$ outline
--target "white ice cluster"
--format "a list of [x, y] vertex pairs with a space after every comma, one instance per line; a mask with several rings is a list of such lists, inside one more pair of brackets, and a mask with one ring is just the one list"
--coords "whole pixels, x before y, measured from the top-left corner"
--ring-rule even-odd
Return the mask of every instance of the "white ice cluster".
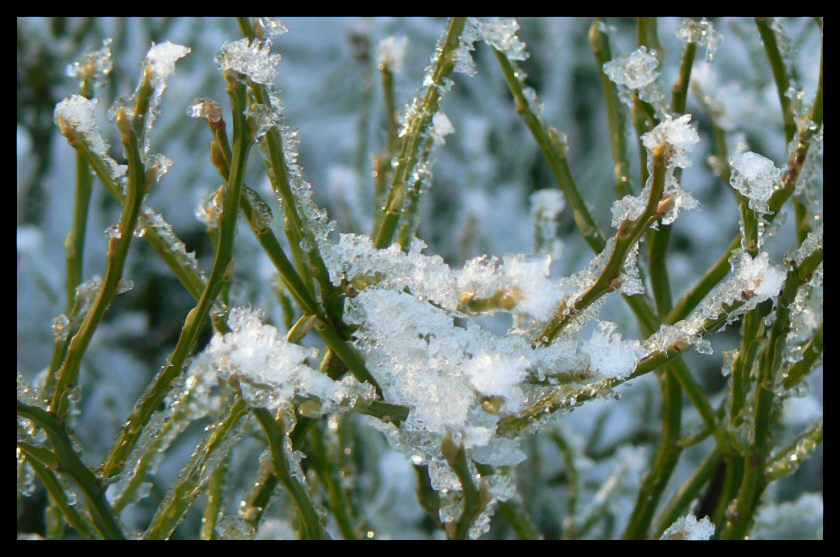
[[389, 36], [378, 43], [376, 51], [378, 64], [380, 68], [388, 68], [393, 74], [398, 75], [403, 72], [406, 52], [408, 43], [408, 36], [403, 36], [397, 37], [393, 36]]
[[715, 526], [707, 516], [699, 520], [692, 514], [688, 514], [679, 518], [664, 532], [660, 538], [662, 540], [681, 540], [698, 541], [709, 540], [715, 531]]
[[167, 86], [167, 81], [174, 72], [176, 62], [189, 54], [192, 49], [167, 41], [159, 44], [153, 44], [145, 56], [143, 64], [152, 88], [152, 93], [149, 99], [148, 108], [148, 113], [145, 119], [142, 140], [142, 155], [146, 163], [150, 157], [151, 141], [151, 134], [160, 111], [160, 105]]
[[719, 43], [723, 41], [723, 36], [715, 30], [713, 24], [705, 18], [697, 20], [685, 18], [676, 33], [678, 38], [688, 43], [692, 43], [705, 48], [707, 62], [711, 62], [717, 50]]
[[[315, 401], [314, 413], [330, 413], [339, 410], [348, 410], [361, 400], [371, 400], [375, 396], [372, 385], [359, 383], [352, 375], [347, 375], [339, 381], [334, 381], [324, 374], [314, 369], [306, 363], [307, 358], [314, 357], [317, 351], [287, 342], [274, 326], [263, 324], [261, 315], [246, 308], [237, 307], [231, 310], [228, 322], [232, 331], [224, 334], [215, 334], [206, 348], [196, 359], [193, 365], [216, 371], [223, 380], [234, 379], [238, 381], [243, 395], [252, 406], [263, 407], [276, 411], [294, 399], [298, 401]], [[313, 409], [311, 402], [307, 408]]]
[[644, 45], [628, 55], [617, 57], [603, 64], [603, 70], [610, 80], [619, 86], [621, 99], [628, 105], [632, 105], [630, 91], [637, 90], [640, 99], [649, 103], [656, 110], [657, 117], [662, 118], [668, 113], [667, 105], [661, 85], [658, 79], [661, 74], [661, 61], [655, 51], [651, 51]]
[[282, 59], [281, 54], [271, 54], [271, 41], [251, 41], [246, 38], [235, 41], [228, 41], [223, 44], [216, 56], [216, 64], [221, 72], [233, 72], [248, 79], [253, 82], [264, 85], [274, 84], [278, 74], [279, 64]]
[[749, 151], [732, 158], [730, 164], [732, 169], [731, 178], [731, 183], [734, 188], [747, 198], [750, 209], [760, 214], [766, 214], [770, 212], [769, 201], [773, 194], [781, 185], [782, 170], [775, 167], [773, 161], [753, 152]]
[[57, 103], [54, 113], [54, 118], [63, 135], [75, 134], [79, 136], [89, 151], [105, 162], [109, 169], [111, 177], [118, 181], [125, 175], [127, 169], [126, 165], [119, 165], [108, 153], [109, 145], [102, 135], [97, 126], [95, 115], [95, 110], [98, 103], [97, 99], [90, 100], [80, 95], [73, 95]]
[[439, 147], [445, 143], [445, 137], [455, 132], [456, 131], [451, 121], [445, 113], [439, 111], [432, 117], [432, 125], [430, 133], [432, 138], [434, 147]]
[[680, 210], [689, 210], [698, 208], [699, 204], [690, 193], [682, 188], [675, 175], [676, 169], [692, 166], [691, 153], [699, 140], [699, 135], [690, 123], [692, 115], [686, 114], [676, 119], [666, 116], [660, 124], [642, 136], [643, 145], [648, 151], [648, 164], [651, 175], [645, 187], [638, 196], [626, 196], [612, 204], [612, 226], [618, 228], [625, 219], [635, 220], [643, 214], [650, 193], [652, 176], [652, 150], [659, 145], [665, 145], [667, 157], [663, 197], [671, 196], [674, 202], [673, 206], [660, 221], [666, 225], [673, 223], [679, 215]]
[[482, 23], [481, 27], [483, 40], [489, 45], [495, 49], [504, 53], [509, 60], [523, 61], [528, 59], [529, 54], [525, 49], [526, 45], [518, 39], [517, 32], [519, 29], [519, 24], [516, 19], [487, 18]]

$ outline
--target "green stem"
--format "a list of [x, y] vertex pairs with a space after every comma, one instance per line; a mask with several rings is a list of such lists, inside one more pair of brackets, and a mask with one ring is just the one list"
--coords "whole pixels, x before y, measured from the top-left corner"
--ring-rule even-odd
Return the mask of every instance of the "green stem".
[[215, 539], [215, 527], [219, 518], [224, 501], [224, 492], [228, 467], [228, 461], [224, 459], [211, 474], [207, 486], [207, 493], [204, 511], [201, 522], [200, 534], [200, 539], [205, 540], [210, 540]]
[[715, 446], [687, 480], [683, 482], [661, 512], [655, 523], [653, 539], [659, 539], [666, 529], [682, 515], [691, 503], [696, 499], [702, 488], [710, 479], [720, 460], [719, 450]]
[[474, 482], [469, 467], [465, 450], [463, 445], [456, 445], [448, 435], [443, 440], [441, 449], [449, 465], [453, 469], [461, 484], [463, 497], [463, 511], [456, 523], [446, 525], [448, 536], [453, 539], [468, 539], [471, 526], [484, 506], [483, 500], [484, 496]]
[[217, 455], [219, 451], [230, 451], [228, 437], [238, 428], [241, 419], [247, 415], [248, 408], [241, 397], [236, 397], [225, 416], [211, 428], [178, 476], [177, 481], [170, 487], [143, 535], [143, 539], [157, 540], [170, 538], [215, 469], [224, 459], [224, 455]]
[[359, 537], [353, 525], [351, 506], [346, 492], [341, 484], [341, 479], [334, 458], [329, 454], [321, 428], [318, 424], [310, 428], [310, 438], [312, 450], [312, 459], [316, 471], [327, 489], [329, 498], [329, 504], [344, 539], [354, 540]]
[[106, 271], [101, 288], [89, 312], [86, 316], [79, 330], [70, 341], [64, 361], [57, 373], [56, 389], [51, 404], [51, 413], [61, 418], [68, 409], [67, 396], [77, 381], [82, 359], [96, 329], [104, 316], [106, 310], [117, 294], [117, 286], [123, 274], [123, 270], [139, 215], [145, 188], [144, 170], [140, 155], [136, 136], [131, 129], [131, 123], [125, 111], [121, 110], [117, 118], [117, 125], [122, 135], [121, 137], [129, 162], [129, 170], [128, 193], [118, 227], [118, 237], [109, 239]]
[[244, 114], [245, 88], [231, 76], [228, 81], [234, 119], [234, 143], [231, 170], [224, 193], [223, 210], [219, 224], [220, 238], [212, 270], [198, 304], [189, 312], [175, 348], [151, 385], [141, 397], [122, 429], [114, 446], [101, 467], [103, 476], [109, 477], [119, 472], [152, 414], [163, 400], [173, 381], [180, 373], [186, 360], [195, 348], [199, 333], [209, 314], [213, 302], [221, 290], [224, 281], [229, 280], [232, 271], [234, 238], [241, 194], [242, 182], [249, 149], [252, 144]]
[[815, 363], [823, 351], [823, 322], [821, 321], [813, 336], [808, 342], [803, 350], [802, 359], [794, 363], [782, 375], [782, 386], [786, 389], [790, 389], [794, 387], [804, 380], [808, 373], [812, 370]]
[[104, 491], [97, 478], [84, 463], [74, 448], [71, 440], [63, 424], [51, 414], [40, 408], [28, 405], [18, 400], [17, 405], [17, 414], [22, 417], [31, 420], [44, 430], [53, 447], [54, 456], [60, 464], [60, 470], [72, 478], [84, 493], [93, 522], [95, 528], [107, 539], [124, 539], [124, 534], [115, 513], [106, 499]]
[[601, 29], [607, 18], [594, 18], [589, 31], [589, 41], [596, 59], [604, 95], [610, 134], [611, 145], [615, 167], [614, 171], [616, 194], [618, 198], [633, 194], [630, 184], [630, 167], [627, 155], [627, 149], [625, 129], [626, 125], [626, 116], [615, 85], [604, 72], [603, 66], [612, 59], [612, 55], [608, 35]]
[[767, 17], [756, 17], [755, 22], [763, 43], [774, 78], [782, 112], [786, 142], [791, 142], [796, 132], [796, 126], [792, 107], [790, 99], [786, 94], [790, 86], [789, 72], [781, 55], [775, 34]]
[[406, 129], [395, 169], [374, 243], [377, 249], [387, 248], [390, 244], [403, 211], [403, 206], [410, 178], [415, 168], [427, 159], [429, 154], [428, 149], [422, 149], [428, 143], [424, 136], [440, 106], [442, 84], [453, 71], [455, 64], [454, 54], [460, 43], [460, 37], [466, 22], [466, 17], [451, 17], [445, 37], [440, 45], [430, 83], [416, 112], [412, 113], [406, 125]]
[[253, 412], [263, 429], [268, 439], [275, 474], [280, 482], [284, 485], [295, 502], [302, 525], [302, 534], [305, 539], [327, 539], [328, 535], [321, 525], [320, 520], [306, 490], [299, 479], [291, 474], [284, 447], [285, 423], [281, 415], [275, 419], [268, 410], [261, 408], [253, 408]]

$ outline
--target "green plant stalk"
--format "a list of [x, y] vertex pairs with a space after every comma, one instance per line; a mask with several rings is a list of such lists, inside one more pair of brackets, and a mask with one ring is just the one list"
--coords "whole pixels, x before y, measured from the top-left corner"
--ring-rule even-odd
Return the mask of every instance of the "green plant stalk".
[[791, 102], [786, 93], [790, 86], [789, 73], [783, 59], [773, 30], [767, 17], [755, 17], [755, 23], [760, 35], [772, 70], [781, 107], [786, 142], [791, 142], [796, 132], [796, 126]]
[[542, 539], [542, 536], [533, 522], [522, 502], [517, 498], [497, 502], [497, 506], [499, 511], [513, 528], [519, 538], [525, 540], [535, 540]]
[[68, 407], [67, 396], [77, 381], [82, 358], [106, 310], [116, 295], [118, 282], [120, 281], [135, 227], [137, 223], [145, 187], [144, 170], [139, 151], [136, 137], [131, 130], [127, 114], [122, 110], [117, 117], [117, 125], [122, 135], [122, 140], [129, 162], [128, 194], [118, 227], [119, 237], [110, 239], [107, 257], [107, 266], [101, 289], [78, 331], [69, 343], [64, 361], [57, 373], [56, 389], [49, 410], [59, 418], [63, 417]]
[[780, 450], [777, 454], [768, 461], [765, 471], [765, 477], [769, 483], [783, 478], [795, 472], [810, 454], [823, 440], [823, 427], [822, 418], [792, 441], [789, 445]]
[[152, 384], [143, 394], [120, 432], [117, 441], [101, 466], [102, 476], [109, 477], [119, 472], [152, 414], [163, 400], [173, 381], [180, 373], [184, 363], [195, 348], [198, 335], [210, 312], [211, 306], [218, 295], [224, 281], [229, 280], [232, 271], [234, 238], [241, 194], [242, 181], [249, 149], [252, 143], [244, 117], [245, 88], [230, 76], [229, 83], [234, 119], [234, 145], [230, 176], [228, 178], [223, 201], [223, 211], [219, 222], [220, 239], [211, 273], [204, 290], [197, 304], [188, 314], [174, 350]]
[[644, 479], [638, 494], [636, 503], [624, 534], [624, 539], [646, 539], [659, 500], [677, 464], [681, 451], [679, 443], [681, 423], [682, 403], [680, 386], [671, 372], [672, 366], [666, 365], [664, 371], [659, 374], [661, 385], [663, 401], [662, 437], [650, 471]]
[[83, 259], [88, 210], [92, 189], [93, 177], [86, 159], [84, 155], [77, 151], [76, 156], [76, 186], [74, 203], [73, 224], [65, 242], [67, 265], [66, 292], [67, 298], [66, 311], [68, 314], [72, 310], [75, 300], [75, 289], [82, 281]]
[[261, 408], [252, 408], [253, 412], [263, 429], [267, 437], [274, 467], [274, 473], [288, 491], [295, 503], [297, 508], [302, 527], [302, 534], [305, 539], [325, 539], [329, 536], [322, 527], [317, 513], [305, 489], [298, 479], [291, 475], [283, 446], [284, 428], [284, 420], [280, 415], [275, 419], [268, 410]]
[[587, 242], [597, 254], [605, 247], [605, 240], [579, 192], [571, 173], [562, 143], [554, 130], [550, 128], [533, 112], [523, 90], [523, 85], [516, 76], [517, 72], [512, 63], [503, 52], [493, 49], [515, 101], [516, 110], [520, 115], [531, 132], [538, 145], [543, 152], [556, 179], [566, 199], [573, 209], [575, 222]]
[[223, 460], [210, 476], [207, 486], [207, 494], [204, 512], [202, 516], [201, 525], [199, 536], [201, 540], [211, 540], [216, 538], [215, 533], [215, 528], [224, 503], [224, 494], [226, 481], [226, 477], [228, 470], [228, 460]]
[[568, 308], [563, 302], [538, 337], [538, 342], [543, 345], [548, 345], [566, 325], [597, 299], [616, 288], [615, 281], [619, 277], [628, 253], [644, 232], [656, 219], [662, 216], [657, 211], [664, 190], [666, 158], [664, 145], [654, 147], [653, 183], [647, 205], [642, 215], [634, 221], [624, 220], [617, 231], [614, 249], [600, 276], [590, 287], [579, 296], [572, 307]]
[[318, 424], [309, 429], [313, 460], [316, 472], [328, 490], [329, 504], [344, 539], [354, 540], [359, 537], [353, 525], [352, 508], [348, 496], [343, 487], [335, 461], [328, 453], [323, 433]]
[[220, 421], [216, 423], [202, 441], [178, 476], [176, 482], [170, 487], [143, 535], [143, 539], [152, 540], [169, 539], [199, 494], [204, 484], [201, 477], [209, 460], [213, 454], [223, 443], [225, 439], [238, 425], [241, 419], [247, 415], [248, 408], [241, 397], [237, 397], [230, 406], [228, 411]]
[[29, 405], [17, 400], [17, 414], [32, 421], [44, 430], [53, 447], [54, 457], [60, 464], [60, 471], [70, 476], [82, 491], [85, 496], [94, 526], [105, 539], [124, 539], [124, 535], [120, 524], [105, 495], [104, 491], [97, 478], [84, 463], [73, 447], [73, 443], [61, 421], [43, 409]]
[[630, 167], [627, 152], [625, 129], [626, 125], [626, 117], [615, 85], [604, 72], [603, 66], [612, 59], [612, 55], [608, 35], [601, 30], [601, 25], [605, 24], [606, 18], [594, 18], [589, 31], [588, 38], [596, 60], [604, 94], [613, 158], [615, 165], [614, 174], [617, 199], [633, 193], [630, 184]]
[[454, 53], [458, 46], [466, 21], [465, 17], [451, 17], [448, 29], [436, 59], [436, 65], [419, 110], [419, 114], [406, 123], [406, 129], [395, 169], [374, 243], [376, 248], [381, 249], [389, 246], [401, 216], [406, 193], [405, 189], [410, 175], [417, 165], [428, 158], [428, 149], [422, 149], [423, 135], [432, 123], [433, 116], [438, 111], [441, 100], [440, 87], [452, 72], [455, 65]]
[[714, 447], [686, 481], [680, 486], [661, 512], [654, 524], [652, 539], [659, 539], [667, 528], [681, 516], [692, 502], [697, 498], [701, 490], [711, 477], [720, 460], [719, 449]]
[[740, 247], [742, 237], [740, 234], [735, 237], [721, 257], [712, 265], [692, 288], [682, 296], [663, 321], [668, 324], [673, 324], [687, 317], [714, 287], [727, 276], [731, 269], [729, 262], [732, 252]]
[[644, 45], [656, 49], [661, 60], [664, 51], [662, 46], [659, 41], [657, 31], [657, 17], [639, 17], [637, 20], [637, 45], [640, 46]]
[[778, 299], [776, 317], [766, 346], [760, 355], [758, 377], [756, 382], [753, 442], [745, 459], [744, 473], [737, 499], [736, 511], [730, 514], [728, 523], [722, 537], [726, 539], [742, 539], [750, 528], [759, 499], [768, 483], [764, 470], [769, 451], [770, 429], [773, 421], [775, 390], [784, 341], [789, 327], [790, 308], [800, 285], [805, 283], [822, 260], [823, 255], [821, 247], [804, 260], [802, 264], [788, 271], [784, 285]]
[[449, 465], [455, 472], [462, 486], [463, 500], [464, 507], [461, 515], [455, 524], [445, 524], [448, 537], [452, 539], [468, 539], [470, 528], [484, 506], [484, 496], [480, 489], [474, 483], [467, 459], [466, 452], [463, 445], [456, 445], [448, 435], [443, 438], [441, 450]]
[[575, 455], [573, 450], [569, 445], [565, 438], [556, 430], [551, 433], [551, 438], [562, 452], [565, 467], [568, 479], [566, 513], [563, 522], [563, 539], [575, 539], [577, 535], [574, 518], [576, 514], [579, 491], [580, 476], [575, 463]]
[[812, 370], [815, 363], [823, 351], [823, 322], [821, 321], [813, 336], [808, 342], [803, 350], [802, 359], [792, 364], [787, 371], [782, 374], [782, 386], [786, 389], [790, 389], [794, 387], [804, 380], [808, 373]]
[[[35, 456], [31, 449], [19, 444], [27, 456], [28, 464], [37, 476], [49, 494], [51, 505], [55, 505], [60, 511], [62, 516], [70, 526], [76, 530], [83, 539], [97, 539], [98, 533], [90, 522], [80, 513], [75, 505], [71, 505], [61, 483], [52, 470], [57, 468], [42, 462], [41, 458]], [[48, 454], [50, 460], [54, 458], [49, 450], [41, 449]]]

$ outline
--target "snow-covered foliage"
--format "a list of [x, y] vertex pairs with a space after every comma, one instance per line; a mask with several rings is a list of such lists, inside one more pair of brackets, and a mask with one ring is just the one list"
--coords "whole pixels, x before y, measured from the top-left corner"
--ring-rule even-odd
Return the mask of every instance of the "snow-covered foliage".
[[[630, 19], [455, 18], [261, 19], [18, 19], [17, 234], [18, 532], [55, 537], [142, 537], [269, 539], [296, 537], [389, 538], [634, 538], [702, 540], [731, 537], [822, 536], [822, 125], [814, 121], [821, 33], [812, 20], [757, 18], [774, 33], [792, 84], [787, 94], [797, 129], [793, 142], [784, 140], [779, 96], [756, 22], [746, 19], [639, 18], [639, 30]], [[139, 217], [121, 279], [104, 301], [104, 320], [91, 323], [122, 237], [117, 223], [136, 174], [122, 145], [136, 137], [143, 172]], [[713, 489], [732, 462], [761, 462], [785, 479], [771, 483], [726, 472], [727, 491]], [[70, 408], [56, 416], [69, 441], [51, 458], [56, 434], [38, 422], [38, 412], [56, 413], [56, 400]], [[56, 389], [63, 361], [82, 362], [66, 393]], [[617, 199], [610, 181], [623, 156], [629, 194]], [[598, 69], [592, 55], [600, 33], [610, 43], [611, 57]], [[78, 482], [78, 465], [99, 477], [100, 498]], [[680, 74], [683, 54], [705, 48], [690, 74]], [[758, 246], [736, 241], [746, 230], [758, 220]], [[671, 107], [680, 83], [690, 95], [681, 114]], [[84, 196], [85, 175], [94, 176], [91, 200]], [[66, 287], [77, 257], [80, 279]], [[386, 113], [388, 82], [397, 108]], [[68, 446], [82, 458], [64, 463]], [[45, 485], [56, 507], [42, 504]]]

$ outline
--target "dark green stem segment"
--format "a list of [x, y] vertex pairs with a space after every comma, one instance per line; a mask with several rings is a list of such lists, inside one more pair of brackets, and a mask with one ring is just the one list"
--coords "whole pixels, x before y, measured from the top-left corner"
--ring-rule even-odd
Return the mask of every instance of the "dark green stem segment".
[[448, 537], [452, 539], [468, 539], [470, 528], [486, 503], [487, 494], [474, 483], [467, 459], [466, 452], [463, 445], [456, 445], [449, 435], [443, 438], [441, 450], [449, 465], [455, 472], [462, 486], [463, 502], [464, 508], [457, 522], [443, 525], [447, 528]]
[[223, 210], [219, 226], [219, 243], [211, 273], [198, 304], [189, 312], [175, 348], [151, 385], [141, 397], [120, 433], [116, 443], [101, 466], [103, 477], [110, 477], [119, 472], [152, 414], [163, 400], [175, 378], [179, 375], [186, 360], [195, 348], [198, 336], [210, 312], [212, 304], [221, 291], [224, 282], [231, 279], [236, 220], [238, 215], [242, 188], [242, 182], [248, 154], [252, 142], [244, 116], [245, 88], [234, 76], [228, 76], [229, 93], [233, 107], [234, 127], [234, 143], [230, 175], [227, 180], [223, 201]]
[[108, 502], [104, 491], [97, 478], [84, 463], [74, 448], [71, 440], [63, 424], [51, 414], [40, 408], [28, 405], [18, 400], [17, 405], [17, 414], [22, 417], [31, 420], [44, 430], [53, 447], [55, 459], [60, 463], [60, 471], [70, 476], [84, 493], [93, 522], [94, 527], [107, 539], [124, 539], [122, 528], [113, 510]]
[[627, 155], [627, 149], [625, 129], [626, 125], [626, 115], [618, 94], [616, 85], [609, 78], [603, 70], [603, 66], [612, 59], [612, 55], [608, 35], [601, 29], [605, 24], [605, 18], [594, 18], [589, 31], [589, 41], [596, 59], [604, 95], [608, 121], [611, 145], [615, 167], [615, 184], [617, 199], [633, 193], [630, 184], [630, 167]]
[[441, 100], [441, 87], [455, 67], [455, 53], [460, 43], [460, 38], [466, 23], [466, 17], [452, 17], [432, 74], [432, 78], [417, 112], [410, 115], [406, 128], [393, 176], [374, 243], [377, 249], [387, 248], [390, 244], [402, 213], [410, 177], [417, 166], [429, 156], [428, 149], [422, 149], [425, 143], [424, 132], [431, 126], [433, 117], [438, 111]]
[[691, 475], [677, 490], [673, 497], [666, 505], [655, 522], [653, 539], [659, 539], [667, 528], [681, 516], [707, 483], [721, 460], [719, 450], [715, 446]]
[[763, 43], [773, 73], [782, 112], [786, 142], [791, 142], [796, 132], [796, 127], [790, 98], [786, 94], [790, 86], [790, 78], [776, 39], [775, 33], [768, 18], [764, 17], [756, 17], [755, 22]]
[[261, 408], [253, 408], [253, 412], [263, 429], [268, 439], [275, 475], [288, 491], [295, 503], [301, 523], [301, 534], [304, 539], [328, 539], [328, 535], [321, 525], [319, 517], [304, 487], [299, 479], [291, 474], [284, 446], [285, 422], [281, 414], [275, 419], [268, 410]]
[[129, 162], [128, 177], [128, 193], [119, 224], [117, 237], [109, 240], [106, 271], [102, 286], [90, 310], [77, 332], [69, 343], [64, 361], [57, 373], [57, 382], [49, 412], [60, 418], [64, 416], [68, 407], [68, 394], [77, 382], [82, 359], [97, 327], [104, 316], [106, 310], [116, 295], [135, 228], [137, 224], [145, 188], [144, 168], [141, 160], [136, 136], [131, 129], [131, 123], [125, 110], [121, 110], [117, 117], [117, 125], [121, 133], [121, 137]]

